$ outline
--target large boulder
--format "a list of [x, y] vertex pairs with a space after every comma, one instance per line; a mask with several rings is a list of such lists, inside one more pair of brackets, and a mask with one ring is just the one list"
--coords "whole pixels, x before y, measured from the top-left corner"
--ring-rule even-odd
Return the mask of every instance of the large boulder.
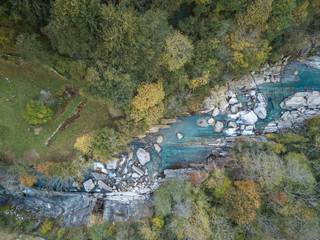
[[301, 107], [303, 107], [307, 105], [307, 99], [308, 93], [306, 92], [299, 92], [287, 98], [282, 102], [280, 103], [280, 107], [283, 109], [290, 110], [297, 109]]
[[158, 144], [154, 144], [155, 151], [159, 153], [160, 153], [162, 149], [161, 148]]
[[220, 108], [214, 108], [214, 110], [212, 112], [212, 116], [213, 118], [219, 115], [220, 110], [218, 109]]
[[240, 119], [242, 120], [243, 124], [248, 125], [253, 125], [257, 122], [258, 118], [256, 114], [252, 111], [251, 110], [247, 110], [245, 111], [241, 111], [240, 114]]
[[267, 111], [265, 103], [259, 102], [255, 104], [254, 109], [254, 113], [259, 117], [257, 118], [264, 119], [267, 117]]
[[138, 159], [141, 165], [143, 165], [150, 161], [150, 153], [146, 151], [146, 150], [142, 148], [138, 148], [137, 152], [136, 153]]
[[156, 138], [156, 142], [159, 144], [163, 142], [164, 139], [162, 135], [158, 135]]

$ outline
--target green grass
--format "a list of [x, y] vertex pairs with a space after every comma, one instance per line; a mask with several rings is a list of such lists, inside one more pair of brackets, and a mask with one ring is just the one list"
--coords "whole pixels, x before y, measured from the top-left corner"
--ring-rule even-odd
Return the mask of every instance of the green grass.
[[29, 100], [37, 100], [40, 96], [41, 89], [49, 90], [54, 95], [60, 95], [65, 87], [66, 83], [63, 79], [56, 75], [52, 75], [52, 72], [45, 67], [26, 64], [19, 66], [0, 62], [0, 72], [10, 79], [10, 84], [4, 77], [0, 76], [0, 96], [7, 98], [11, 97], [12, 93], [16, 95], [14, 102], [7, 102], [0, 100], [0, 151], [14, 153], [15, 157], [20, 158], [24, 152], [34, 148], [40, 155], [41, 161], [63, 161], [74, 155], [75, 151], [73, 145], [76, 137], [90, 131], [98, 129], [107, 124], [108, 116], [107, 106], [99, 103], [89, 101], [78, 119], [73, 123], [68, 125], [64, 132], [58, 132], [50, 142], [48, 146], [44, 144], [57, 127], [67, 119], [73, 115], [75, 108], [85, 99], [78, 94], [68, 105], [64, 113], [58, 117], [54, 118], [53, 120], [42, 125], [43, 128], [38, 136], [34, 134], [34, 130], [22, 116], [21, 114]]

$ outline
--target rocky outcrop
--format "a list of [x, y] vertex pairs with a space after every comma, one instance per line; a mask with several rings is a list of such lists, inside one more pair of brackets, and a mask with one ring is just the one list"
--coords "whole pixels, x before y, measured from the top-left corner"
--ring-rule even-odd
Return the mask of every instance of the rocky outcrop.
[[143, 165], [150, 161], [150, 153], [146, 151], [146, 150], [142, 148], [138, 148], [137, 152], [136, 153], [138, 159], [141, 165]]

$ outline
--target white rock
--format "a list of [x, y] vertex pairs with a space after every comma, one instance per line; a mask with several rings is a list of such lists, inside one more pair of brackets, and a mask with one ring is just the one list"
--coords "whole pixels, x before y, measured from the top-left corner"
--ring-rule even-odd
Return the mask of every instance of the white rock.
[[218, 116], [220, 111], [219, 108], [214, 108], [214, 109], [212, 113], [212, 117], [214, 117]]
[[94, 184], [92, 179], [90, 179], [86, 181], [83, 183], [83, 186], [86, 192], [89, 192], [95, 188], [95, 184]]
[[105, 173], [103, 174], [108, 174], [108, 171], [105, 167], [105, 165], [99, 162], [94, 162], [93, 170], [99, 171]]
[[235, 128], [228, 128], [223, 131], [227, 136], [236, 136], [237, 134], [237, 129]]
[[207, 121], [209, 125], [214, 125], [215, 121], [213, 118], [209, 118], [208, 121]]
[[112, 192], [113, 189], [102, 181], [100, 180], [98, 180], [98, 185], [103, 189], [107, 191]]
[[161, 148], [158, 144], [154, 144], [155, 151], [159, 153], [160, 153], [162, 149]]
[[227, 128], [237, 128], [238, 127], [237, 123], [233, 121], [229, 121], [227, 126], [229, 127]]
[[240, 101], [239, 103], [232, 105], [230, 109], [231, 113], [235, 114], [236, 113], [239, 111], [242, 106], [242, 104]]
[[143, 165], [150, 161], [150, 153], [146, 151], [146, 150], [142, 148], [138, 148], [137, 152], [136, 153], [138, 159], [141, 165]]
[[179, 140], [183, 138], [183, 134], [178, 132], [176, 135]]
[[240, 118], [246, 126], [247, 125], [253, 125], [257, 122], [258, 118], [256, 114], [252, 111], [251, 110], [247, 110], [245, 111], [241, 111], [240, 114]]
[[266, 107], [264, 103], [258, 102], [260, 103], [256, 103], [254, 107], [254, 113], [259, 117], [257, 118], [264, 119], [267, 117], [267, 111]]
[[140, 175], [136, 173], [133, 173], [132, 176], [132, 178], [136, 178], [134, 179], [140, 178]]
[[156, 138], [156, 142], [159, 144], [163, 142], [164, 139], [162, 135], [158, 135]]
[[238, 99], [234, 97], [232, 97], [229, 101], [229, 103], [230, 105], [238, 103]]
[[229, 103], [225, 101], [225, 102], [220, 103], [220, 110], [223, 112], [225, 112], [229, 106]]
[[129, 162], [133, 157], [133, 152], [130, 151], [128, 154], [128, 158], [127, 158]]
[[92, 172], [93, 177], [97, 180], [106, 180], [107, 178], [108, 177], [104, 174], [95, 172]]
[[266, 133], [270, 133], [277, 132], [278, 128], [276, 123], [275, 122], [271, 122], [265, 127], [264, 132]]
[[245, 128], [241, 133], [241, 135], [248, 136], [248, 135], [252, 135], [254, 132], [255, 126], [253, 125], [249, 125], [245, 127]]
[[217, 121], [215, 125], [214, 130], [216, 133], [219, 133], [223, 130], [224, 126], [223, 122], [219, 121]]
[[298, 71], [296, 71], [298, 70], [294, 71], [294, 75], [297, 76], [298, 75]]

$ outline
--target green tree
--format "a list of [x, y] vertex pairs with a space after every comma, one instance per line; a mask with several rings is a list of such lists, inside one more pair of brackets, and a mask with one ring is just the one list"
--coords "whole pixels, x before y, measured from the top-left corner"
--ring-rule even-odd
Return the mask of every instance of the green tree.
[[26, 109], [23, 111], [22, 116], [31, 124], [41, 124], [45, 123], [50, 120], [51, 120], [54, 114], [54, 112], [48, 107], [44, 105], [37, 101], [30, 101], [27, 105]]
[[170, 214], [174, 205], [175, 204], [180, 202], [185, 201], [191, 196], [191, 183], [184, 180], [179, 179], [175, 179], [166, 182], [158, 188], [155, 192], [155, 194], [154, 205], [157, 213], [162, 216], [166, 216]]

